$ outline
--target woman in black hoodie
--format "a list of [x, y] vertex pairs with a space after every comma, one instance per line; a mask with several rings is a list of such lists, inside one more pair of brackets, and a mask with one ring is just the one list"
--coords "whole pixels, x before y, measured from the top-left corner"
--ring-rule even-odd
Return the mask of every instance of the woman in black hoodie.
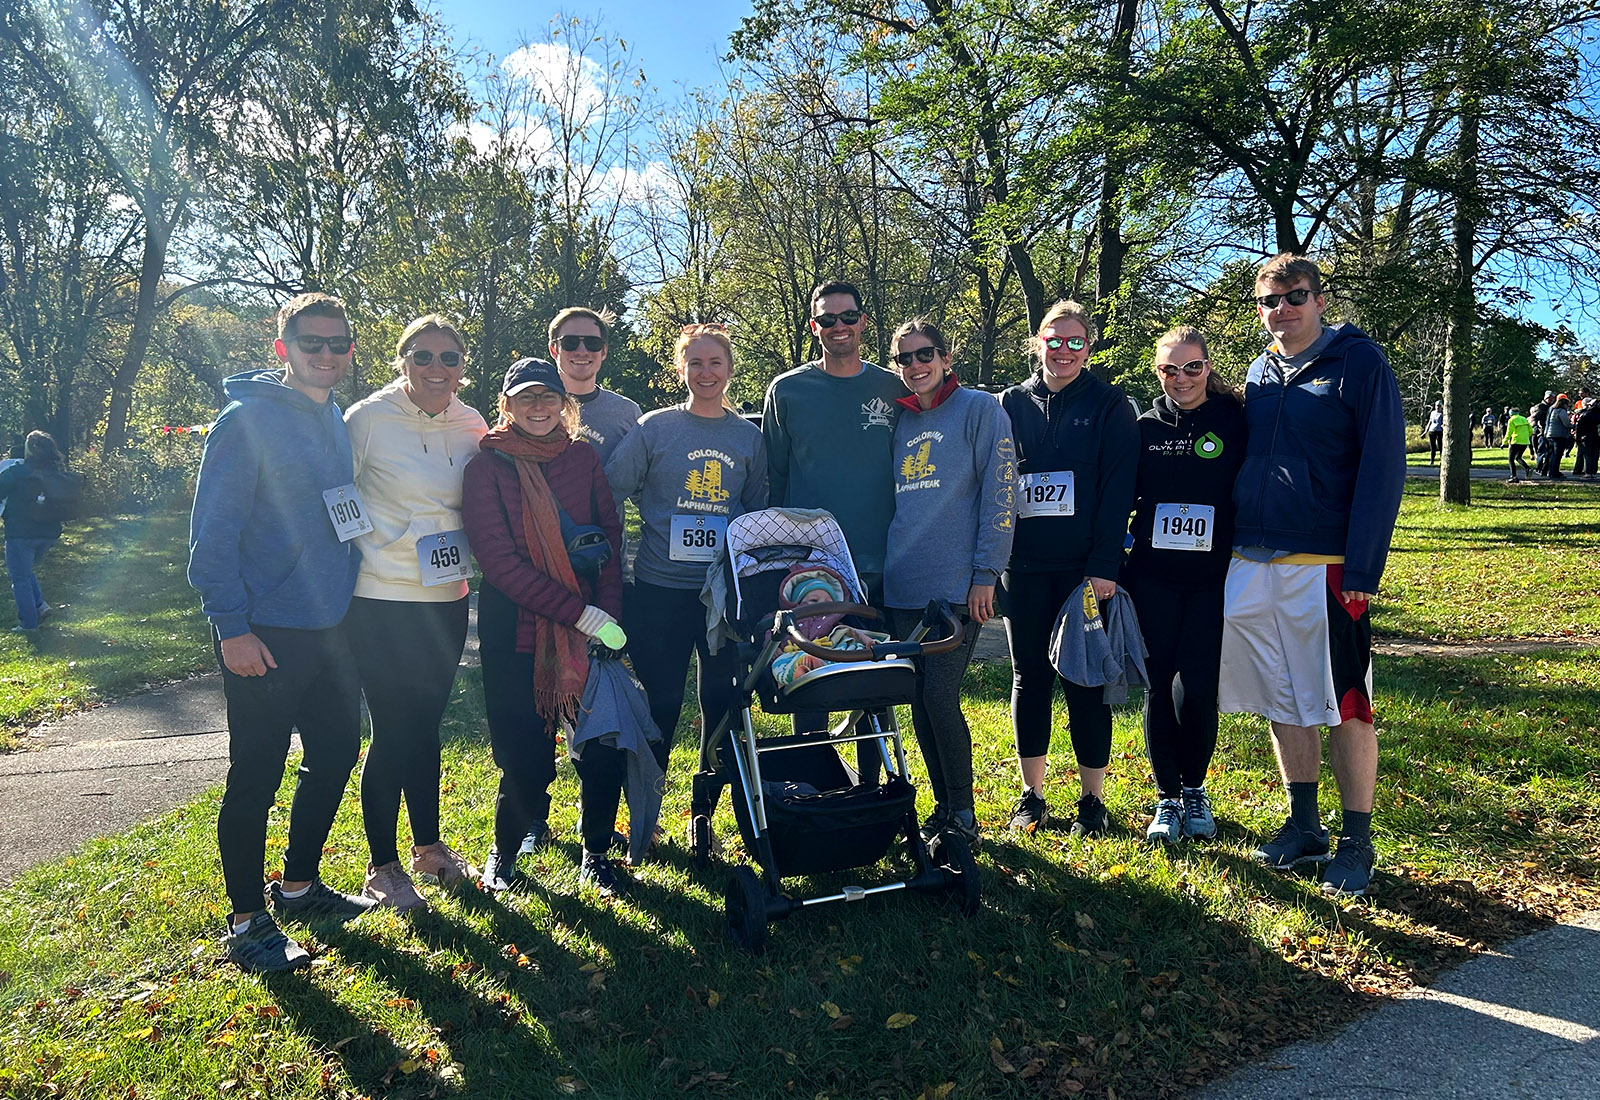
[[1121, 581], [1132, 597], [1149, 652], [1145, 663], [1151, 686], [1145, 697], [1144, 731], [1160, 800], [1146, 834], [1148, 840], [1172, 843], [1184, 836], [1210, 838], [1217, 830], [1203, 782], [1218, 738], [1217, 694], [1225, 585], [1234, 528], [1233, 484], [1244, 457], [1246, 425], [1238, 396], [1212, 372], [1202, 333], [1184, 325], [1167, 332], [1156, 344], [1154, 367], [1163, 392], [1138, 422], [1141, 442], [1131, 551]]
[[1085, 308], [1076, 302], [1058, 302], [1047, 311], [1031, 344], [1041, 367], [1034, 376], [1002, 393], [999, 401], [1011, 419], [1017, 459], [1016, 526], [1010, 561], [999, 585], [1013, 667], [1012, 714], [1023, 789], [1009, 823], [1011, 828], [1031, 832], [1048, 822], [1048, 809], [1043, 794], [1055, 684], [1061, 683], [1082, 791], [1072, 832], [1080, 836], [1101, 836], [1111, 827], [1102, 795], [1112, 738], [1112, 716], [1101, 687], [1084, 687], [1058, 677], [1048, 652], [1056, 617], [1068, 599], [1078, 599], [1086, 580], [1101, 601], [1114, 597], [1134, 488], [1139, 443], [1134, 411], [1122, 390], [1095, 377], [1086, 367], [1095, 341], [1094, 322]]

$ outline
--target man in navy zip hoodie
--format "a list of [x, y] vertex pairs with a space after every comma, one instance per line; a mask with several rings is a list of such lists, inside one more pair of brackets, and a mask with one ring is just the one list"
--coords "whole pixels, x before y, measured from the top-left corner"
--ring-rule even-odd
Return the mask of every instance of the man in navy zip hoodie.
[[[1372, 709], [1370, 601], [1378, 589], [1401, 497], [1405, 467], [1403, 416], [1397, 382], [1381, 349], [1354, 325], [1325, 326], [1320, 271], [1311, 260], [1285, 252], [1260, 267], [1255, 285], [1258, 314], [1274, 342], [1251, 366], [1246, 383], [1247, 455], [1235, 485], [1235, 550], [1227, 579], [1219, 706], [1222, 711], [1261, 714], [1269, 719], [1291, 813], [1274, 837], [1253, 854], [1275, 869], [1328, 862], [1322, 886], [1324, 893], [1360, 895], [1367, 889], [1374, 862], [1371, 821], [1378, 752]], [[1329, 727], [1330, 757], [1342, 804], [1339, 844], [1333, 856], [1316, 808], [1323, 725]]]
[[279, 312], [275, 351], [284, 369], [248, 371], [224, 381], [229, 402], [207, 435], [191, 522], [189, 579], [212, 626], [227, 706], [230, 767], [216, 829], [231, 913], [225, 943], [228, 956], [245, 970], [283, 970], [309, 964], [307, 952], [283, 934], [263, 907], [262, 879], [268, 814], [281, 781], [293, 728], [299, 730], [304, 752], [290, 814], [282, 881], [271, 883], [267, 894], [280, 916], [350, 918], [374, 904], [368, 899], [341, 894], [323, 884], [318, 875], [319, 858], [360, 747], [359, 680], [342, 625], [359, 569], [355, 536], [370, 530], [353, 483], [352, 449], [332, 389], [350, 368], [353, 341], [342, 303], [326, 294], [302, 294]]

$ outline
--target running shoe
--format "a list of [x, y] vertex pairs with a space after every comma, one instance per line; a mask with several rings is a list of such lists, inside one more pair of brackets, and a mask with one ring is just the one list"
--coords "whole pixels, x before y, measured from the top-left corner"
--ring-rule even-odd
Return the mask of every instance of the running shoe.
[[519, 854], [531, 854], [542, 850], [550, 845], [553, 838], [547, 822], [543, 821], [535, 821], [529, 832], [523, 840], [519, 849]]
[[1048, 807], [1043, 795], [1031, 788], [1024, 789], [1015, 806], [1009, 821], [1009, 829], [1032, 833], [1046, 825], [1049, 819]]
[[1305, 863], [1326, 863], [1329, 859], [1329, 835], [1326, 829], [1309, 832], [1303, 829], [1290, 818], [1286, 818], [1274, 837], [1256, 849], [1251, 855], [1255, 860], [1273, 869], [1288, 870]]
[[939, 802], [921, 825], [919, 832], [921, 837], [926, 844], [942, 833], [949, 824], [950, 820], [949, 812], [943, 804]]
[[491, 846], [485, 860], [479, 882], [483, 889], [492, 892], [499, 892], [511, 889], [513, 882], [517, 876], [516, 863], [516, 856], [502, 857], [497, 846]]
[[1072, 836], [1086, 838], [1102, 837], [1109, 832], [1111, 823], [1108, 809], [1099, 797], [1086, 793], [1077, 802], [1077, 818], [1070, 830]]
[[433, 844], [412, 849], [411, 871], [422, 881], [449, 888], [458, 886], [478, 878], [480, 872], [441, 839]]
[[368, 897], [341, 893], [329, 887], [318, 878], [313, 880], [308, 890], [298, 897], [285, 897], [280, 881], [272, 881], [266, 890], [267, 899], [272, 909], [281, 917], [299, 920], [330, 918], [347, 921], [374, 907], [378, 902]]
[[604, 855], [583, 851], [579, 877], [579, 885], [591, 887], [604, 897], [620, 897], [627, 892], [627, 880], [611, 860]]
[[1375, 852], [1370, 840], [1360, 840], [1341, 836], [1338, 842], [1335, 854], [1325, 870], [1321, 890], [1327, 896], [1363, 896], [1369, 887], [1375, 862]]
[[1217, 835], [1217, 826], [1212, 811], [1210, 800], [1205, 787], [1182, 787], [1181, 796], [1183, 811], [1183, 831], [1188, 837], [1200, 839], [1211, 839]]
[[263, 911], [254, 914], [245, 932], [234, 932], [230, 927], [223, 938], [226, 957], [242, 969], [251, 972], [272, 972], [296, 969], [311, 965], [311, 957], [305, 949], [284, 934], [269, 913]]
[[971, 851], [976, 852], [980, 844], [981, 839], [974, 811], [969, 809], [950, 812], [943, 830], [947, 834], [959, 836], [966, 841]]
[[1182, 838], [1184, 831], [1184, 804], [1180, 799], [1162, 798], [1156, 805], [1153, 819], [1147, 827], [1146, 840], [1153, 843], [1175, 844]]
[[390, 907], [400, 913], [427, 908], [427, 902], [418, 894], [410, 877], [402, 868], [399, 861], [395, 860], [375, 867], [369, 863], [362, 893], [364, 897], [371, 899], [378, 905]]

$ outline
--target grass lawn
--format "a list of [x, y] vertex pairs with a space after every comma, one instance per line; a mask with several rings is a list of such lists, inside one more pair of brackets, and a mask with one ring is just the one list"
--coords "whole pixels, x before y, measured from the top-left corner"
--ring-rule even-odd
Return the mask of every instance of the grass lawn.
[[18, 622], [9, 592], [0, 602], [0, 749], [4, 749], [24, 727], [50, 717], [153, 684], [179, 679], [214, 665], [208, 628], [197, 612], [198, 598], [186, 583], [188, 514], [182, 511], [164, 511], [141, 516], [99, 517], [68, 525], [67, 535], [42, 560], [37, 570], [47, 601], [57, 609], [44, 625], [42, 647], [37, 653], [23, 637], [9, 632]]
[[1490, 638], [1600, 635], [1600, 599], [1596, 598], [1595, 579], [1600, 576], [1600, 485], [1550, 484], [1508, 486], [1495, 482], [1474, 481], [1470, 506], [1440, 506], [1432, 482], [1408, 480], [1374, 619], [1376, 629], [1385, 633], [1460, 641]]

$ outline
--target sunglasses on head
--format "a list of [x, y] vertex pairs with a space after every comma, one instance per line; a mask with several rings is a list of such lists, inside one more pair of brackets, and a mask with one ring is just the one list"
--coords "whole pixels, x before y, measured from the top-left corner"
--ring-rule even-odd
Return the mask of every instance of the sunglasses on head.
[[343, 355], [349, 353], [354, 342], [354, 338], [349, 336], [341, 337], [332, 337], [308, 335], [296, 335], [293, 340], [301, 352], [307, 355], [321, 353], [325, 347], [334, 355]]
[[1255, 297], [1256, 304], [1263, 309], [1270, 310], [1278, 307], [1281, 300], [1286, 300], [1289, 305], [1298, 307], [1304, 305], [1313, 293], [1309, 288], [1302, 287], [1286, 292], [1261, 295]]
[[894, 355], [893, 359], [896, 364], [902, 367], [909, 367], [914, 360], [924, 364], [931, 363], [937, 355], [943, 350], [930, 345], [910, 351], [901, 352]]
[[562, 349], [568, 351], [576, 351], [581, 346], [589, 352], [598, 352], [606, 346], [604, 337], [596, 335], [566, 335], [560, 337], [558, 342]]
[[1056, 337], [1045, 338], [1043, 342], [1048, 349], [1055, 350], [1065, 345], [1069, 350], [1080, 351], [1086, 347], [1086, 337], [1070, 337], [1066, 338]]
[[1206, 367], [1206, 359], [1197, 359], [1182, 364], [1160, 363], [1156, 364], [1156, 369], [1165, 377], [1174, 379], [1180, 372], [1188, 377], [1196, 377], [1202, 374]]
[[813, 319], [822, 329], [831, 328], [838, 321], [848, 326], [856, 324], [861, 320], [863, 313], [859, 310], [847, 310], [839, 313], [831, 313], [827, 312], [817, 315]]
[[[463, 354], [457, 351], [447, 350], [437, 353], [438, 363], [447, 368], [454, 368], [460, 366], [464, 358]], [[425, 349], [413, 349], [406, 353], [416, 366], [425, 367], [431, 364], [435, 357], [435, 353]]]
[[726, 325], [721, 323], [696, 323], [683, 326], [680, 330], [680, 335], [698, 335], [708, 333], [717, 333], [726, 335], [729, 331]]

